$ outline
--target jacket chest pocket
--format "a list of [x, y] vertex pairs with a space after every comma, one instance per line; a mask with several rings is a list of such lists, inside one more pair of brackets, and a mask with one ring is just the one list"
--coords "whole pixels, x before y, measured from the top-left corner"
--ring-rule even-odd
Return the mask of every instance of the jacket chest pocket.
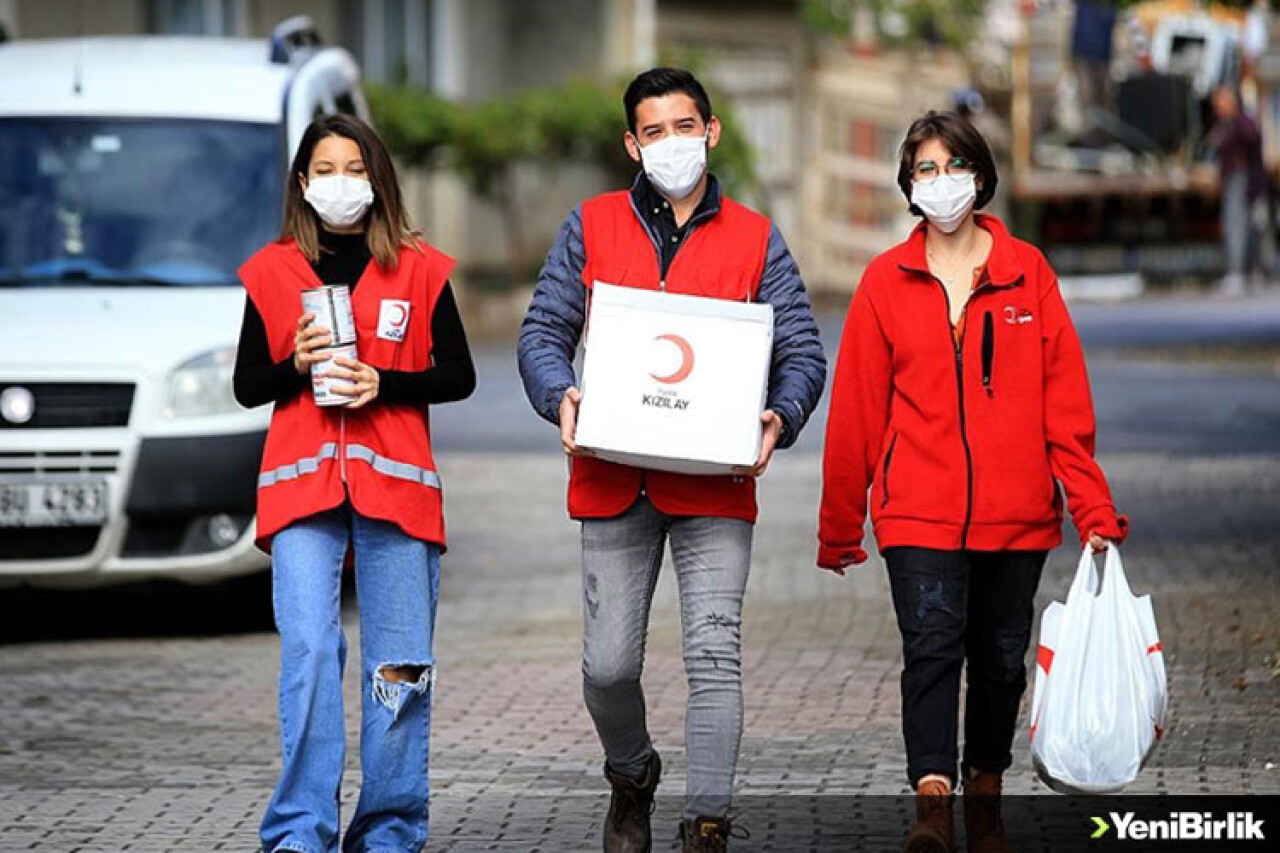
[[1035, 310], [1012, 300], [1000, 300], [984, 305], [979, 315], [980, 327], [974, 330], [980, 339], [976, 350], [968, 350], [970, 356], [979, 359], [981, 384], [985, 397], [992, 398], [1015, 391], [1024, 383], [1030, 381], [1029, 371], [1036, 372], [1041, 361], [1040, 322]]
[[993, 396], [993, 378], [995, 351], [995, 326], [992, 312], [988, 310], [983, 313], [982, 322], [982, 336], [980, 344], [981, 370], [981, 378], [983, 387], [988, 396]]

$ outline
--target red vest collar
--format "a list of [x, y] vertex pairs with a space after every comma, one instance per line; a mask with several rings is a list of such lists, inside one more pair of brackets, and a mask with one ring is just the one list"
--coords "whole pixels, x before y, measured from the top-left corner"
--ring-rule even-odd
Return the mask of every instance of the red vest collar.
[[[296, 241], [291, 238], [277, 244], [282, 261], [305, 280], [313, 282], [312, 287], [320, 287], [324, 286], [311, 264], [298, 247]], [[357, 282], [351, 284], [355, 284], [371, 280], [382, 275], [382, 269], [375, 259], [371, 258]]]

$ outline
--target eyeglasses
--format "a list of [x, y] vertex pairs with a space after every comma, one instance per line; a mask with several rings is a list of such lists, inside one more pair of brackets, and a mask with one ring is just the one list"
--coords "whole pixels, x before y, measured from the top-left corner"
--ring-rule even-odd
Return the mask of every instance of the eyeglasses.
[[917, 162], [912, 169], [912, 179], [916, 182], [929, 182], [944, 172], [948, 175], [960, 175], [973, 174], [975, 170], [972, 163], [962, 156], [953, 156], [946, 161], [945, 169], [941, 169], [934, 160], [922, 160]]

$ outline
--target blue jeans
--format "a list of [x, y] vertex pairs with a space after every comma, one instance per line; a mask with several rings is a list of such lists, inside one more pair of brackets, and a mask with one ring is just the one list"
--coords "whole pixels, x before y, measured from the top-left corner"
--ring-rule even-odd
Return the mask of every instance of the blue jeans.
[[641, 680], [650, 608], [667, 539], [670, 543], [679, 590], [684, 662], [689, 690], [685, 717], [685, 734], [688, 765], [684, 817], [724, 817], [728, 812], [743, 726], [743, 701], [741, 677], [741, 610], [749, 571], [753, 526], [744, 520], [712, 517], [678, 517], [663, 515], [643, 495], [628, 511], [614, 518], [584, 520], [582, 526], [584, 647], [583, 654], [584, 698], [612, 770], [637, 779], [643, 778], [653, 748], [646, 722], [646, 705]]
[[408, 536], [392, 523], [360, 516], [347, 505], [297, 521], [276, 535], [273, 542], [273, 591], [275, 620], [282, 640], [278, 701], [284, 766], [260, 828], [264, 852], [335, 853], [339, 850], [339, 792], [345, 757], [342, 681], [347, 646], [340, 622], [340, 598], [343, 563], [349, 544], [354, 552], [360, 624], [362, 673], [361, 794], [341, 849], [347, 853], [386, 853], [422, 850], [428, 834], [428, 746], [434, 673], [433, 636], [439, 581], [439, 547]]

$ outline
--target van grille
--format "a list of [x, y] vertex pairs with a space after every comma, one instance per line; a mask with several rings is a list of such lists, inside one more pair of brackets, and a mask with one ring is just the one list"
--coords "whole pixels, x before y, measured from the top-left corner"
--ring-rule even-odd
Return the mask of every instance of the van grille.
[[24, 423], [14, 423], [0, 415], [0, 429], [82, 428], [127, 426], [136, 386], [131, 383], [78, 383], [44, 382], [20, 383], [0, 383], [0, 396], [10, 389], [26, 389], [34, 399], [33, 415]]
[[115, 474], [119, 471], [121, 452], [117, 450], [97, 450], [73, 451], [0, 451], [0, 475], [83, 474]]
[[61, 526], [55, 527], [6, 528], [0, 539], [0, 560], [20, 560], [65, 559], [83, 556], [94, 550], [102, 531], [101, 526]]

